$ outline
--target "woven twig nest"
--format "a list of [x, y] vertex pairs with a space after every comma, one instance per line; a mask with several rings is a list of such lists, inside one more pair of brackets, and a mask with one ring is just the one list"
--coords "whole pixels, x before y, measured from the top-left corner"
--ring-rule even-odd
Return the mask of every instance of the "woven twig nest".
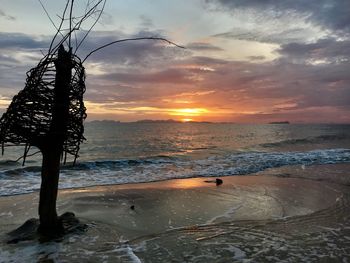
[[[13, 98], [12, 102], [0, 120], [0, 141], [3, 150], [5, 146], [15, 145], [38, 146], [46, 137], [50, 129], [54, 103], [54, 93], [56, 72], [55, 63], [57, 59], [57, 51], [53, 54], [50, 54], [42, 59], [36, 67], [27, 72], [27, 77], [25, 87]], [[84, 140], [83, 133], [84, 132], [83, 121], [86, 117], [86, 109], [83, 102], [83, 95], [85, 91], [85, 75], [84, 68], [80, 59], [76, 55], [71, 55], [72, 75], [69, 88], [69, 116], [63, 149], [65, 155], [70, 154], [77, 158], [80, 144]], [[25, 155], [27, 154], [27, 150], [25, 150]]]

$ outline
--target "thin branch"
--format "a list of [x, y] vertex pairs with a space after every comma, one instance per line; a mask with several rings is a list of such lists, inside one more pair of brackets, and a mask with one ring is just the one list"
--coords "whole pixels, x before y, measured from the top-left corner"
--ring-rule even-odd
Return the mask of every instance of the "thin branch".
[[[37, 151], [33, 153], [28, 155], [27, 153], [26, 157], [30, 157], [35, 155], [41, 152], [42, 151]], [[20, 157], [14, 161], [12, 162], [17, 162], [23, 158], [24, 158], [24, 155]]]
[[[69, 21], [69, 29], [71, 32], [72, 26], [72, 14], [73, 10], [74, 0], [71, 0], [70, 12]], [[69, 34], [69, 38], [68, 47], [70, 51], [71, 45], [71, 34]]]
[[88, 57], [92, 55], [94, 53], [102, 49], [114, 44], [124, 42], [131, 41], [146, 40], [150, 40], [163, 41], [169, 44], [176, 46], [176, 47], [185, 49], [185, 47], [179, 45], [164, 38], [156, 37], [140, 37], [138, 38], [131, 38], [119, 40], [114, 41], [104, 45], [92, 51], [83, 59], [82, 63], [84, 63]]
[[[78, 44], [77, 35], [75, 30], [74, 32], [75, 46], [75, 48]], [[75, 54], [75, 53], [74, 52], [74, 54]]]
[[42, 7], [44, 11], [49, 19], [51, 23], [55, 28], [57, 30], [58, 30], [57, 26], [55, 24], [49, 14], [45, 7], [41, 1], [42, 0], [38, 0], [38, 1]]
[[51, 42], [50, 45], [48, 54], [50, 54], [51, 50], [52, 50], [52, 46], [56, 38], [59, 33], [63, 36], [61, 32], [61, 30], [64, 20], [65, 14], [67, 10], [68, 6], [70, 0], [67, 0], [66, 5], [64, 10], [63, 15], [61, 19], [61, 21], [57, 31], [56, 32], [56, 33]]
[[[77, 47], [76, 45], [76, 49], [74, 53], [75, 54], [78, 50], [81, 45], [89, 34], [96, 24], [100, 18], [104, 10], [106, 2], [106, 0], [104, 0], [103, 5], [100, 11], [98, 16], [95, 21], [87, 32], [79, 43]], [[98, 5], [100, 3], [99, 1]]]
[[87, 13], [81, 18], [79, 22], [77, 22], [74, 26], [64, 37], [52, 50], [54, 53], [62, 43], [66, 41], [69, 36], [76, 30], [80, 30], [79, 29], [82, 23], [92, 15], [97, 7], [103, 0], [99, 0], [91, 9], [89, 9]]

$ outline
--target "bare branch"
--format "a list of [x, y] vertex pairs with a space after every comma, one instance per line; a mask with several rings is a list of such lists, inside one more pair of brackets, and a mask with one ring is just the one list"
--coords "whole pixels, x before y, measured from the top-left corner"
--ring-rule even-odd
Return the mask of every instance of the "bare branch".
[[167, 43], [175, 46], [179, 48], [185, 49], [185, 47], [179, 45], [164, 38], [156, 37], [140, 37], [138, 38], [132, 38], [117, 40], [104, 45], [92, 51], [84, 58], [82, 62], [84, 63], [88, 57], [92, 55], [94, 53], [102, 49], [114, 44], [124, 42], [131, 41], [148, 40], [163, 41]]
[[44, 11], [49, 19], [51, 23], [55, 28], [57, 30], [58, 30], [57, 26], [55, 24], [49, 14], [45, 7], [41, 1], [42, 0], [38, 0], [38, 1], [42, 7]]
[[65, 17], [64, 19], [65, 15], [65, 14], [67, 10], [68, 6], [70, 0], [67, 0], [64, 11], [63, 12], [63, 13], [60, 24], [56, 32], [56, 33], [51, 42], [50, 45], [48, 53], [49, 55], [52, 49], [52, 46], [56, 38], [59, 33], [63, 36], [61, 32], [61, 30]]
[[[69, 29], [71, 32], [72, 26], [72, 14], [73, 10], [74, 0], [71, 0], [70, 12], [69, 21]], [[70, 50], [71, 46], [71, 34], [69, 34], [69, 38], [68, 47]]]
[[28, 155], [29, 154], [24, 155], [20, 157], [14, 161], [12, 162], [17, 162], [22, 159], [24, 159], [22, 166], [23, 164], [24, 166], [25, 158], [27, 157], [31, 157], [39, 153], [41, 153], [41, 151], [37, 151], [33, 153]]
[[103, 5], [100, 11], [98, 16], [95, 21], [87, 32], [79, 43], [76, 47], [76, 49], [74, 53], [75, 54], [78, 50], [81, 45], [89, 34], [99, 20], [104, 10], [106, 2], [106, 0], [104, 0]]
[[96, 10], [96, 9], [98, 6], [103, 0], [99, 0], [92, 8], [90, 8], [86, 14], [82, 16], [82, 18], [75, 24], [73, 28], [70, 29], [70, 30], [63, 38], [51, 51], [55, 52], [63, 42], [65, 42], [75, 30], [79, 30], [80, 27], [82, 23], [92, 15]]

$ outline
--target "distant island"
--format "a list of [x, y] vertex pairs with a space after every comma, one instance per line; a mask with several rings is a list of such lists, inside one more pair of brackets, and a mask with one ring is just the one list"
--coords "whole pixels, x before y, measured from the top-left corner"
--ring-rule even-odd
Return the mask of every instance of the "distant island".
[[174, 119], [161, 120], [157, 120], [146, 119], [142, 120], [134, 121], [137, 123], [181, 123], [181, 121], [173, 120]]
[[288, 121], [279, 121], [275, 122], [269, 122], [269, 124], [290, 124], [290, 122]]
[[93, 124], [101, 124], [99, 123], [110, 124], [121, 123], [120, 121], [110, 120], [91, 120], [93, 121], [88, 121], [88, 123]]
[[142, 119], [144, 120], [140, 120], [129, 122], [124, 122], [112, 120], [93, 120], [88, 122], [88, 123], [93, 124], [98, 124], [102, 123], [107, 124], [128, 123], [208, 123], [208, 124], [213, 122], [203, 121], [188, 121], [186, 122], [178, 120], [171, 119], [163, 120], [158, 120], [146, 119]]
[[203, 121], [180, 121], [171, 119], [165, 120], [154, 120], [146, 119], [144, 120], [139, 120], [135, 122], [138, 123], [211, 123], [213, 122]]

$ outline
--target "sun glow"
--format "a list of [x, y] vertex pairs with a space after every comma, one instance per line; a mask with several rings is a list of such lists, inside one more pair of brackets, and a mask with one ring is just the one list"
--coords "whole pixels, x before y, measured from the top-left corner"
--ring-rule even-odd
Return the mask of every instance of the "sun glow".
[[183, 109], [171, 109], [169, 114], [175, 116], [200, 116], [204, 114], [210, 112], [207, 109], [203, 108], [185, 108]]
[[[201, 120], [216, 114], [223, 113], [220, 111], [216, 111], [215, 109], [197, 108], [167, 108], [147, 106], [134, 106], [133, 103], [118, 102], [116, 101], [110, 102], [106, 102], [98, 103], [90, 101], [86, 101], [85, 104], [87, 108], [89, 113], [99, 114], [101, 115], [105, 114], [134, 115], [142, 115], [141, 119], [144, 118], [167, 119], [172, 118], [184, 122], [188, 122]], [[0, 99], [0, 107], [1, 105], [1, 97]]]

